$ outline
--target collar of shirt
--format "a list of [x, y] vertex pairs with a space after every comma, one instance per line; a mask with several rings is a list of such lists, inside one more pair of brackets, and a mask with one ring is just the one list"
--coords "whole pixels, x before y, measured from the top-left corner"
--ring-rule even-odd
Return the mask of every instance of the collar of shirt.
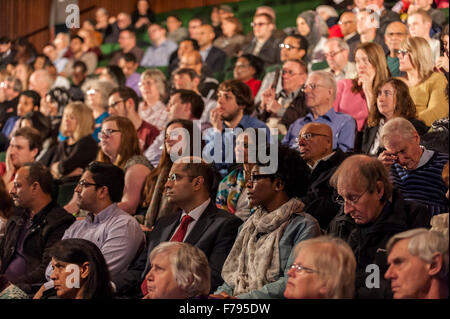
[[346, 37], [345, 35], [343, 39], [346, 41], [348, 40], [357, 34], [357, 32], [352, 32], [354, 33], [348, 34]]
[[335, 151], [333, 151], [333, 152], [328, 155], [327, 155], [324, 157], [316, 161], [314, 165], [312, 167], [310, 164], [306, 164], [310, 167], [311, 171], [312, 171], [316, 168], [319, 163], [319, 162], [328, 160], [330, 158], [335, 154]]
[[96, 215], [95, 215], [90, 212], [89, 211], [88, 216], [91, 218], [86, 218], [86, 221], [89, 223], [95, 224], [99, 224], [103, 222], [110, 217], [110, 213], [117, 208], [117, 204], [115, 203], [113, 203]]
[[418, 165], [416, 169], [421, 167], [423, 166], [431, 159], [435, 152], [431, 150], [426, 149], [424, 146], [419, 146], [422, 148], [423, 152]]
[[[323, 115], [318, 116], [322, 118], [323, 118], [330, 122], [334, 122], [333, 121], [336, 116], [336, 113], [333, 107], [331, 107], [329, 111]], [[312, 122], [317, 121], [315, 120], [313, 115], [312, 112], [309, 112], [305, 117], [305, 121], [308, 122]]]
[[276, 99], [282, 98], [287, 99], [291, 99], [293, 100], [301, 91], [301, 87], [299, 87], [299, 88], [289, 94], [286, 93], [284, 89], [280, 92], [279, 92], [277, 97], [276, 95]]
[[212, 45], [209, 46], [205, 49], [200, 51], [201, 57], [202, 57], [202, 61], [205, 62], [208, 55], [212, 48]]
[[195, 208], [191, 211], [187, 213], [184, 210], [183, 212], [180, 220], [186, 215], [188, 215], [194, 219], [194, 221], [198, 221], [201, 216], [209, 204], [211, 200], [209, 197], [207, 200], [200, 205]]

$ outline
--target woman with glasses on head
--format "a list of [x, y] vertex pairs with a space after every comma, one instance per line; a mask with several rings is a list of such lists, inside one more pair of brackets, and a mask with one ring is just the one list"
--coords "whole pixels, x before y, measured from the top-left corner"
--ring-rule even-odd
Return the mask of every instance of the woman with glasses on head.
[[376, 99], [373, 106], [370, 110], [367, 124], [364, 129], [361, 149], [363, 153], [378, 156], [382, 150], [380, 146], [380, 133], [383, 126], [386, 122], [395, 117], [403, 117], [407, 119], [413, 124], [420, 136], [426, 133], [428, 128], [423, 122], [417, 119], [416, 108], [414, 103], [410, 95], [407, 85], [401, 80], [393, 78], [389, 78], [380, 83], [375, 89]]
[[244, 54], [238, 58], [235, 65], [233, 74], [235, 80], [239, 80], [243, 82], [252, 89], [253, 99], [258, 92], [261, 86], [261, 82], [260, 77], [264, 69], [264, 61], [260, 58], [251, 54]]
[[245, 36], [243, 35], [243, 31], [242, 24], [238, 18], [231, 16], [233, 17], [228, 17], [223, 20], [220, 25], [223, 35], [214, 40], [213, 45], [223, 50], [227, 54], [228, 58], [236, 57], [241, 50], [245, 41]]
[[[143, 187], [142, 200], [142, 206], [147, 208], [143, 223], [146, 227], [150, 228], [155, 224], [156, 220], [168, 213], [173, 212], [177, 207], [167, 201], [167, 197], [164, 194], [165, 185], [171, 168], [175, 159], [171, 154], [172, 148], [175, 156], [181, 155], [186, 148], [187, 139], [182, 134], [183, 129], [189, 134], [190, 148], [190, 155], [193, 155], [194, 146], [194, 142], [203, 142], [201, 141], [194, 141], [193, 136], [197, 136], [201, 136], [199, 131], [197, 135], [194, 134], [194, 130], [199, 130], [193, 124], [192, 120], [174, 119], [167, 124], [165, 131], [163, 148], [161, 157], [157, 167], [147, 176]], [[178, 149], [178, 155], [176, 152]]]
[[165, 102], [168, 96], [167, 84], [165, 75], [159, 69], [149, 69], [142, 73], [140, 82], [139, 83], [139, 87], [142, 94], [143, 101], [139, 104], [138, 113], [143, 120], [157, 127], [160, 131], [164, 129], [168, 119], [168, 113], [166, 109]]
[[431, 48], [425, 39], [417, 37], [408, 37], [402, 43], [401, 48], [398, 52], [399, 60], [399, 69], [407, 74], [401, 78], [409, 87], [409, 92], [416, 106], [418, 118], [424, 122], [427, 126], [431, 126], [433, 122], [449, 115], [448, 98], [446, 94], [448, 81], [443, 73], [437, 72], [433, 72], [433, 61]]
[[[337, 82], [337, 89], [336, 98], [333, 106], [336, 111], [345, 113], [350, 115], [356, 120], [357, 126], [357, 130], [361, 133], [365, 125], [368, 115], [375, 99], [374, 88], [378, 86], [380, 82], [386, 80], [390, 75], [383, 49], [380, 45], [370, 42], [365, 43], [360, 43], [355, 49], [355, 60], [357, 75], [355, 79], [343, 79]], [[356, 145], [361, 144], [357, 141]]]
[[275, 172], [267, 171], [269, 167], [258, 164], [252, 168], [251, 175], [247, 183], [249, 203], [257, 208], [241, 227], [234, 244], [222, 268], [223, 285], [219, 287], [215, 293], [216, 297], [221, 298], [282, 298], [288, 279], [286, 275], [294, 260], [293, 248], [301, 241], [318, 236], [320, 232], [319, 224], [312, 216], [304, 212], [304, 203], [298, 198], [306, 194], [308, 185], [308, 171], [307, 166], [297, 151], [281, 145], [278, 150], [278, 164]]
[[77, 181], [82, 174], [83, 170], [89, 163], [95, 159], [98, 149], [97, 143], [92, 136], [94, 128], [94, 120], [92, 112], [83, 102], [75, 102], [69, 104], [65, 107], [60, 129], [63, 136], [67, 137], [67, 139], [58, 143], [55, 154], [50, 162], [51, 173], [55, 179], [60, 179], [64, 181]]
[[349, 299], [353, 298], [355, 287], [355, 282], [356, 260], [351, 248], [346, 242], [339, 238], [334, 237], [321, 236], [321, 237], [305, 240], [301, 242], [295, 247], [294, 252], [295, 260], [288, 272], [289, 277], [284, 294], [287, 299]]

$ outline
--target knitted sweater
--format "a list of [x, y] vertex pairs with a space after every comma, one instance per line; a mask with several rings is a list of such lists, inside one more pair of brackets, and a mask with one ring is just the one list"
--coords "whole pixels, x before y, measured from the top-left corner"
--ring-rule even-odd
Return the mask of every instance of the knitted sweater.
[[429, 161], [421, 167], [411, 170], [407, 170], [397, 164], [392, 165], [390, 173], [395, 187], [400, 190], [406, 200], [414, 200], [427, 206], [432, 214], [433, 215], [441, 213], [445, 213], [449, 211], [448, 201], [445, 195], [447, 190], [447, 188], [441, 177], [443, 167], [448, 162], [448, 154], [437, 152], [435, 152]]

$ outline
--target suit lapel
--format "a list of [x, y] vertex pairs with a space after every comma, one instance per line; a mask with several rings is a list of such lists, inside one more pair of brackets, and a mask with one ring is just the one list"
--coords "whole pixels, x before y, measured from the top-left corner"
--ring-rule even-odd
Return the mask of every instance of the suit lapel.
[[159, 242], [169, 241], [174, 231], [177, 226], [181, 216], [182, 212], [178, 209], [175, 213], [171, 214], [167, 221], [166, 225], [162, 227], [161, 234], [159, 237]]
[[214, 218], [212, 218], [216, 212], [216, 208], [213, 200], [212, 199], [210, 203], [202, 214], [192, 230], [190, 232], [185, 240], [185, 242], [190, 243], [188, 244], [194, 245], [197, 243], [207, 230], [209, 226], [214, 220]]

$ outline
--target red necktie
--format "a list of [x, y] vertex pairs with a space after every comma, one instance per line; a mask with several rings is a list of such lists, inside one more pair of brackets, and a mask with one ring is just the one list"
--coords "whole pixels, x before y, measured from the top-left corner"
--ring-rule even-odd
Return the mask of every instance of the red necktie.
[[186, 215], [182, 218], [181, 223], [178, 229], [170, 241], [182, 242], [186, 234], [188, 226], [194, 219], [190, 216], [188, 215]]

